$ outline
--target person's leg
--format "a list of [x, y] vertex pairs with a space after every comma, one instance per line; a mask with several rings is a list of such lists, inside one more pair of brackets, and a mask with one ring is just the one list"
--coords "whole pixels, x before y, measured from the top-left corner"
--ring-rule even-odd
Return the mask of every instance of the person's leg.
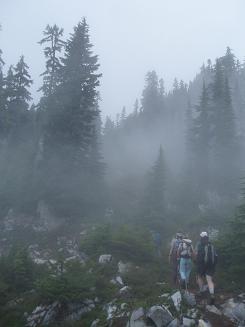
[[185, 259], [183, 258], [180, 259], [179, 269], [181, 280], [185, 280]]
[[206, 279], [208, 284], [208, 287], [210, 295], [214, 295], [214, 285], [213, 281], [212, 276], [208, 275], [206, 275]]
[[203, 278], [201, 274], [197, 274], [196, 278], [200, 293], [201, 292], [203, 291], [204, 281], [203, 283]]
[[184, 290], [186, 288], [187, 278], [187, 274], [186, 276], [187, 270], [187, 264], [186, 260], [189, 260], [185, 258], [181, 258], [180, 261], [180, 272], [181, 282], [181, 286]]
[[190, 274], [192, 269], [192, 260], [190, 259], [186, 259], [186, 283], [189, 283]]

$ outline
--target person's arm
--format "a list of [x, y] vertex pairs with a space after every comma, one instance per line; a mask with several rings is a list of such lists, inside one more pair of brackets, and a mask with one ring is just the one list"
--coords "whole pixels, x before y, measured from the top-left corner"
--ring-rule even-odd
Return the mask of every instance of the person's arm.
[[192, 259], [195, 260], [196, 258], [196, 253], [192, 245], [191, 246]]
[[171, 243], [169, 254], [169, 263], [171, 261], [171, 257], [173, 252], [174, 246], [174, 240], [172, 240]]

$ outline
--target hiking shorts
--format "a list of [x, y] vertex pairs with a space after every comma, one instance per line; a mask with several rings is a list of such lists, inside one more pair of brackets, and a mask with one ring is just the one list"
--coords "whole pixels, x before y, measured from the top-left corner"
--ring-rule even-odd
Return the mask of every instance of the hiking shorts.
[[215, 272], [215, 267], [213, 266], [214, 267], [202, 265], [197, 265], [197, 274], [201, 276], [201, 277], [205, 277], [206, 275], [213, 276]]

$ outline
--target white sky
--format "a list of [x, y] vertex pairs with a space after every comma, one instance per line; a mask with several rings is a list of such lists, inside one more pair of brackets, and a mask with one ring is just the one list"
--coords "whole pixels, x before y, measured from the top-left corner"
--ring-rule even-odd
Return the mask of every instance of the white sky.
[[42, 32], [47, 24], [57, 24], [65, 29], [65, 36], [72, 32], [72, 28], [84, 15], [90, 27], [91, 41], [94, 45], [94, 52], [99, 55], [102, 75], [100, 91], [102, 97], [101, 108], [103, 117], [108, 114], [114, 116], [125, 105], [129, 113], [137, 96], [140, 98], [144, 83], [144, 77], [147, 71], [155, 69], [160, 77], [164, 77], [166, 88], [170, 88], [175, 76], [179, 79], [183, 79], [187, 82], [194, 77], [202, 63], [209, 58], [213, 59], [224, 54], [227, 44], [231, 47], [238, 58], [243, 60], [245, 53], [245, 0], [80, 0], [0, 0], [0, 21], [2, 28], [0, 35], [0, 47], [3, 51], [3, 57], [7, 65], [15, 64], [23, 53], [30, 68], [30, 72], [35, 82], [33, 89], [33, 96], [37, 102], [38, 97], [36, 90], [41, 82], [39, 75], [44, 69], [44, 58], [41, 47], [37, 43], [42, 37]]

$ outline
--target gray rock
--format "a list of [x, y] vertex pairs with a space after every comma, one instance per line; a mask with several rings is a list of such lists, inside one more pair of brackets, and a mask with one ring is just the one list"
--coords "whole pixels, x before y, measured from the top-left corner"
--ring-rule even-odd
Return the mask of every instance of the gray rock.
[[111, 302], [112, 303], [108, 303], [105, 308], [107, 312], [107, 320], [111, 320], [115, 315], [117, 311], [117, 306]]
[[240, 323], [245, 323], [245, 305], [244, 303], [240, 303], [234, 307], [232, 313], [234, 318]]
[[178, 291], [172, 295], [171, 298], [175, 307], [177, 311], [181, 311], [180, 310], [182, 299], [182, 297], [180, 291]]
[[135, 310], [133, 311], [131, 315], [129, 323], [128, 322], [127, 327], [147, 327], [146, 321], [145, 318], [144, 310], [142, 307]]
[[192, 318], [195, 319], [196, 319], [199, 313], [197, 309], [195, 308], [191, 308], [193, 309], [189, 309], [187, 312], [187, 316]]
[[190, 327], [195, 326], [195, 320], [190, 318], [184, 317], [183, 318], [183, 325], [181, 326], [186, 327]]
[[178, 319], [176, 317], [172, 322], [171, 321], [169, 325], [166, 326], [169, 327], [179, 327], [180, 325], [180, 323]]
[[97, 320], [94, 320], [90, 326], [91, 327], [98, 327], [99, 325], [100, 320], [99, 319], [95, 319]]
[[119, 292], [121, 295], [125, 294], [129, 294], [131, 288], [129, 286], [126, 286], [122, 287], [119, 291]]
[[159, 298], [167, 298], [171, 295], [169, 293], [165, 293], [161, 295], [160, 294]]
[[95, 308], [95, 306], [92, 300], [85, 300], [84, 303], [70, 303], [68, 306], [68, 311], [69, 313], [66, 318], [67, 321], [76, 321], [80, 319], [83, 315], [89, 312]]
[[206, 308], [206, 310], [214, 314], [221, 316], [222, 314], [222, 313], [216, 306], [212, 305], [207, 305]]
[[144, 317], [144, 309], [141, 307], [133, 311], [131, 316], [131, 320], [135, 320], [134, 321], [139, 319], [143, 317]]
[[196, 305], [196, 301], [195, 296], [193, 293], [187, 291], [183, 294], [185, 295], [183, 296], [185, 300], [188, 305], [193, 307], [194, 306]]
[[124, 263], [121, 261], [119, 261], [118, 264], [118, 273], [122, 275], [127, 273], [127, 271], [128, 273], [132, 265], [130, 264], [132, 263]]
[[233, 298], [227, 301], [222, 305], [221, 306], [223, 309], [223, 314], [227, 317], [231, 319], [235, 318], [233, 316], [233, 309], [236, 307], [237, 303], [235, 303]]
[[198, 323], [198, 327], [211, 327], [211, 324], [210, 323], [203, 320], [204, 319], [199, 319]]
[[124, 284], [122, 278], [119, 276], [118, 275], [115, 279], [117, 283], [123, 286]]
[[103, 254], [105, 255], [100, 255], [99, 259], [99, 263], [101, 264], [105, 264], [111, 262], [112, 260], [112, 255], [108, 254]]
[[26, 319], [27, 321], [26, 325], [27, 327], [31, 327], [44, 326], [49, 324], [53, 321], [54, 321], [60, 307], [60, 304], [57, 302], [52, 303], [54, 304], [48, 305], [41, 305], [36, 307], [32, 312]]
[[163, 327], [168, 325], [174, 318], [170, 312], [166, 307], [162, 306], [152, 306], [147, 313], [147, 318], [151, 319], [157, 327]]

